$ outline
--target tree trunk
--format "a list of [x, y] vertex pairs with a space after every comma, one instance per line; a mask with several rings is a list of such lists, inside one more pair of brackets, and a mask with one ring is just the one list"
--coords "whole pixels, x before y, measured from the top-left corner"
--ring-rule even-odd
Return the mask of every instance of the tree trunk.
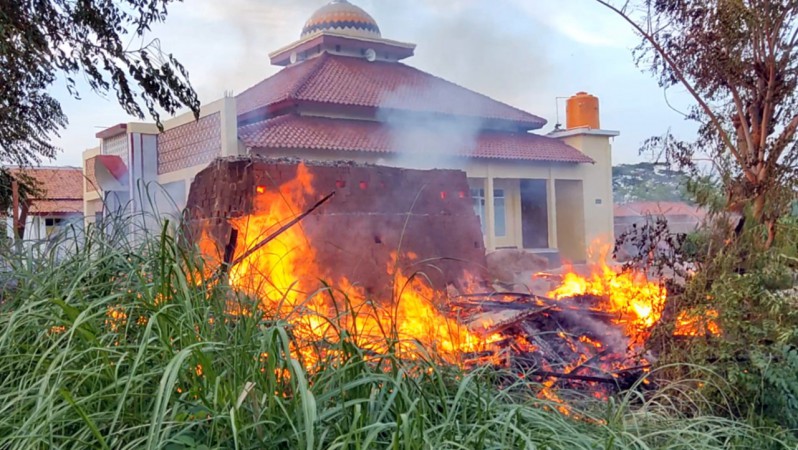
[[776, 220], [772, 219], [766, 219], [765, 224], [768, 235], [765, 244], [765, 249], [770, 249], [775, 241], [776, 233]]
[[[766, 196], [763, 192], [755, 197], [753, 205], [753, 217], [756, 223], [756, 224], [765, 226], [767, 232], [767, 236], [765, 240], [762, 244], [763, 249], [766, 250], [771, 248], [775, 240], [776, 232], [776, 219], [768, 217], [765, 211]], [[757, 243], [761, 242], [758, 238]]]

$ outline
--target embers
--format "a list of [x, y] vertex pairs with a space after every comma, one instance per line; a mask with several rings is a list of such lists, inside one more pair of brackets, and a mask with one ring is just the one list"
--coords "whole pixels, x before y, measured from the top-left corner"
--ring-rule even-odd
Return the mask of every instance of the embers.
[[504, 338], [497, 342], [501, 355], [470, 355], [474, 362], [499, 359], [501, 365], [524, 375], [538, 377], [547, 389], [558, 387], [586, 390], [601, 396], [613, 391], [627, 389], [639, 381], [647, 372], [650, 364], [642, 353], [642, 349], [623, 333], [617, 323], [617, 314], [603, 311], [599, 306], [607, 299], [586, 295], [571, 299], [551, 299], [539, 296], [520, 294], [478, 294], [458, 297], [450, 305], [453, 312], [471, 321], [473, 329], [481, 329], [487, 334], [498, 333]]

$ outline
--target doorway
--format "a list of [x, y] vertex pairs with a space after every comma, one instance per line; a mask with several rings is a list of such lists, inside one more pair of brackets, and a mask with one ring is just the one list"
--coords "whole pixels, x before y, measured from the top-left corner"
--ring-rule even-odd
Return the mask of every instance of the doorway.
[[547, 180], [523, 179], [520, 183], [522, 227], [523, 248], [528, 249], [542, 249], [549, 248], [549, 241], [547, 195]]

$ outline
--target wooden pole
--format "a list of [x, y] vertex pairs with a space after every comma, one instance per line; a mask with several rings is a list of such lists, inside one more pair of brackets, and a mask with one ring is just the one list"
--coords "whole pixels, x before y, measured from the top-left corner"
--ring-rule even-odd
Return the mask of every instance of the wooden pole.
[[19, 235], [19, 230], [20, 228], [19, 223], [20, 219], [19, 214], [19, 187], [17, 179], [12, 179], [12, 205], [13, 227], [13, 235], [15, 240], [21, 239]]
[[333, 191], [314, 205], [309, 209], [289, 222], [261, 241], [231, 262], [225, 269], [228, 270], [237, 265], [266, 245], [281, 234], [301, 221], [333, 197], [337, 193]]

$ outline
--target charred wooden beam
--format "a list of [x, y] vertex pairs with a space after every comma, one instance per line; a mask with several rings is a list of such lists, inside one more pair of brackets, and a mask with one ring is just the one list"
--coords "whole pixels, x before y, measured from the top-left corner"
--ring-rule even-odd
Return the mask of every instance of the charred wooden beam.
[[221, 267], [222, 275], [225, 276], [229, 274], [229, 271], [232, 265], [232, 262], [237, 244], [238, 237], [239, 231], [235, 228], [231, 228], [230, 236], [227, 244], [224, 249], [224, 253]]
[[449, 309], [460, 309], [466, 311], [493, 312], [510, 311], [545, 311], [554, 314], [564, 315], [573, 314], [580, 316], [586, 315], [592, 318], [608, 322], [618, 318], [618, 314], [572, 305], [565, 303], [550, 303], [542, 302], [538, 303], [516, 302], [489, 301], [475, 302], [461, 302], [455, 301], [449, 303]]
[[333, 191], [319, 201], [306, 211], [295, 218], [259, 242], [234, 260], [230, 265], [231, 268], [241, 263], [247, 258], [265, 246], [284, 232], [300, 222], [333, 197], [337, 193]]
[[603, 350], [590, 358], [584, 362], [578, 365], [568, 372], [568, 375], [576, 375], [578, 372], [587, 367], [594, 362], [600, 359], [609, 352], [608, 350]]
[[618, 385], [618, 381], [612, 377], [603, 377], [580, 375], [556, 372], [536, 370], [535, 371], [529, 372], [528, 375], [544, 378], [554, 378], [562, 380], [566, 380], [588, 382], [607, 384]]
[[525, 311], [510, 319], [493, 325], [484, 331], [488, 335], [502, 332], [523, 322], [536, 315], [544, 313], [552, 309], [554, 307], [545, 307], [537, 309]]

